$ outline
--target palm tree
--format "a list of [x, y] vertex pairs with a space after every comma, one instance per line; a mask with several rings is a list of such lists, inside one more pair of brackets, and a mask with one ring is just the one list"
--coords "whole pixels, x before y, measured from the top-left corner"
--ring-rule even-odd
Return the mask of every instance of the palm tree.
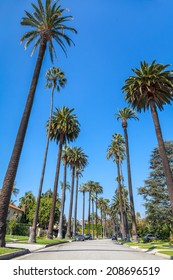
[[21, 23], [24, 26], [28, 26], [33, 29], [24, 34], [21, 39], [21, 43], [25, 40], [25, 49], [35, 40], [34, 46], [32, 50], [32, 55], [38, 46], [39, 48], [38, 57], [36, 63], [32, 80], [26, 104], [19, 128], [9, 164], [6, 173], [3, 184], [0, 202], [0, 247], [5, 247], [6, 220], [8, 213], [8, 207], [10, 199], [11, 193], [16, 175], [26, 133], [34, 99], [35, 94], [40, 72], [45, 53], [47, 48], [49, 49], [51, 60], [53, 60], [53, 55], [56, 55], [55, 49], [53, 44], [53, 40], [55, 40], [63, 51], [66, 53], [66, 42], [70, 47], [73, 42], [68, 36], [65, 31], [77, 33], [75, 29], [71, 27], [64, 25], [68, 22], [72, 20], [71, 16], [64, 16], [66, 9], [61, 7], [57, 1], [52, 4], [52, 0], [46, 0], [45, 5], [43, 5], [42, 1], [38, 0], [38, 5], [32, 4], [34, 11], [33, 13], [25, 12], [26, 16], [22, 18]]
[[172, 96], [173, 88], [173, 71], [164, 71], [170, 65], [157, 64], [155, 60], [150, 65], [145, 61], [140, 63], [140, 69], [132, 69], [136, 76], [130, 76], [125, 82], [125, 84], [122, 89], [125, 94], [125, 100], [140, 112], [150, 108], [155, 127], [156, 134], [158, 142], [160, 154], [162, 161], [170, 198], [172, 209], [173, 212], [173, 179], [168, 160], [162, 135], [157, 109], [162, 110], [165, 104], [170, 104], [173, 99], [173, 94]]
[[79, 124], [76, 114], [73, 113], [74, 109], [69, 109], [69, 108], [65, 106], [60, 109], [56, 109], [56, 110], [53, 114], [51, 121], [50, 131], [50, 135], [49, 135], [51, 140], [55, 140], [57, 144], [59, 143], [57, 162], [56, 168], [56, 172], [55, 176], [53, 194], [52, 201], [52, 205], [50, 214], [49, 225], [47, 234], [47, 238], [52, 239], [53, 237], [53, 220], [56, 202], [57, 196], [57, 190], [59, 177], [61, 160], [62, 150], [64, 144], [74, 141], [77, 138], [80, 131]]
[[91, 180], [87, 182], [86, 185], [87, 188], [89, 193], [88, 204], [88, 234], [90, 234], [90, 220], [91, 212], [90, 207], [91, 199], [91, 195], [93, 191], [94, 187], [94, 183], [95, 185], [94, 181]]
[[[71, 237], [71, 224], [72, 214], [73, 202], [74, 186], [74, 182], [76, 173], [76, 169], [82, 167], [80, 168], [84, 168], [86, 166], [87, 162], [87, 157], [84, 153], [80, 147], [72, 147], [69, 152], [68, 155], [68, 161], [72, 171], [72, 175], [71, 192], [70, 198], [69, 213], [68, 217], [67, 236], [70, 237]], [[77, 181], [76, 188], [76, 197], [75, 209], [74, 223], [74, 227], [73, 232], [75, 231], [74, 235], [76, 232], [76, 223], [77, 207], [77, 203], [78, 187], [78, 183]]]
[[51, 88], [52, 88], [51, 97], [50, 111], [49, 122], [47, 132], [47, 138], [45, 151], [43, 164], [40, 182], [38, 193], [34, 218], [30, 233], [29, 242], [31, 243], [35, 243], [36, 241], [36, 228], [38, 221], [38, 217], [40, 202], [42, 189], [44, 178], [45, 171], [47, 159], [48, 150], [49, 146], [50, 122], [51, 123], [53, 107], [54, 99], [54, 92], [56, 88], [59, 92], [61, 87], [64, 87], [67, 81], [65, 77], [64, 71], [63, 73], [60, 68], [52, 67], [46, 73], [46, 78], [47, 80], [46, 87]]
[[103, 197], [99, 197], [97, 204], [99, 209], [100, 209], [100, 214], [101, 218], [100, 216], [101, 226], [101, 236], [103, 239], [103, 214], [104, 202], [104, 198]]
[[79, 189], [80, 193], [81, 191], [83, 195], [83, 203], [82, 218], [82, 233], [84, 236], [85, 222], [85, 193], [88, 191], [87, 186], [86, 184], [82, 183]]
[[127, 129], [128, 123], [127, 125], [127, 120], [133, 119], [138, 120], [138, 118], [136, 112], [132, 109], [128, 107], [121, 110], [119, 110], [119, 113], [114, 115], [118, 118], [117, 119], [122, 119], [122, 126], [124, 131], [124, 135], [126, 148], [127, 169], [128, 175], [128, 185], [129, 191], [130, 203], [132, 222], [132, 238], [135, 243], [138, 239], [137, 234], [137, 228], [135, 215], [135, 211], [133, 195], [132, 181], [131, 176], [130, 157], [129, 149], [128, 136]]
[[63, 184], [62, 188], [61, 203], [61, 210], [59, 224], [58, 238], [61, 238], [62, 240], [63, 234], [63, 227], [64, 211], [65, 205], [66, 189], [67, 185], [66, 181], [68, 160], [68, 153], [70, 149], [70, 147], [66, 145], [63, 148], [62, 152], [62, 156], [61, 158], [63, 162], [64, 166]]
[[123, 240], [126, 238], [124, 222], [123, 217], [123, 208], [122, 191], [121, 180], [120, 167], [120, 163], [121, 161], [124, 157], [125, 149], [125, 145], [124, 147], [125, 142], [124, 138], [119, 134], [115, 133], [113, 136], [111, 145], [108, 147], [107, 152], [107, 159], [113, 158], [113, 161], [115, 161], [117, 166], [118, 180], [119, 187], [120, 205], [120, 210], [121, 232]]
[[97, 181], [95, 184], [95, 191], [94, 189], [96, 196], [95, 195], [96, 207], [96, 238], [98, 238], [98, 221], [97, 208], [98, 194], [102, 194], [103, 192], [103, 188]]

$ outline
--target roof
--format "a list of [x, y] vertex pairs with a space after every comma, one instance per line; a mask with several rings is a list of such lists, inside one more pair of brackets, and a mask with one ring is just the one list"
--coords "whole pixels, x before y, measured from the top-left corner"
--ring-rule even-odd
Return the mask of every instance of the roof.
[[23, 210], [12, 204], [9, 204], [9, 207], [16, 210], [23, 212], [25, 212]]

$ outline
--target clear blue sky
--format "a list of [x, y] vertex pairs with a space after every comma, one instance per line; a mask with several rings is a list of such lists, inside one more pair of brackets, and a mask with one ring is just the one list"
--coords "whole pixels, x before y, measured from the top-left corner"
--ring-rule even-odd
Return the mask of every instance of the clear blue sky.
[[[77, 46], [68, 48], [68, 57], [66, 58], [62, 51], [57, 47], [58, 61], [55, 61], [55, 65], [60, 67], [66, 74], [68, 81], [66, 88], [56, 95], [55, 102], [56, 107], [68, 106], [74, 108], [81, 125], [81, 132], [79, 137], [73, 145], [82, 147], [89, 158], [89, 164], [84, 173], [80, 183], [90, 180], [99, 181], [104, 188], [104, 197], [111, 200], [116, 187], [115, 179], [116, 175], [116, 168], [113, 162], [106, 159], [106, 150], [111, 141], [112, 133], [122, 133], [121, 122], [116, 121], [114, 115], [118, 110], [126, 106], [121, 89], [126, 78], [132, 73], [131, 68], [138, 67], [141, 60], [152, 62], [155, 58], [158, 63], [173, 64], [173, 20], [172, 16], [173, 4], [172, 0], [102, 0], [61, 0], [62, 6], [70, 8], [69, 14], [75, 16], [72, 24], [78, 31], [78, 35], [71, 35]], [[32, 12], [31, 1], [21, 0], [9, 0], [8, 3], [2, 0], [0, 4], [1, 13], [0, 22], [1, 28], [0, 59], [1, 63], [0, 88], [1, 135], [0, 140], [0, 184], [2, 185], [25, 104], [37, 56], [37, 51], [31, 59], [30, 54], [30, 47], [26, 52], [19, 42], [22, 35], [28, 28], [20, 26], [20, 21], [24, 14], [24, 9]], [[17, 186], [20, 190], [19, 198], [27, 191], [31, 191], [37, 196], [46, 140], [45, 133], [45, 124], [49, 115], [50, 91], [44, 88], [45, 84], [45, 73], [52, 65], [48, 55], [46, 55], [40, 77], [33, 108], [27, 132], [16, 179]], [[131, 158], [132, 176], [135, 200], [135, 210], [144, 213], [141, 197], [137, 193], [137, 188], [142, 185], [149, 172], [148, 168], [151, 151], [157, 144], [154, 128], [150, 112], [139, 114], [140, 121], [130, 121], [128, 129]], [[49, 153], [43, 191], [53, 187], [57, 150], [56, 143], [51, 143]], [[172, 106], [165, 106], [165, 110], [159, 114], [164, 140], [173, 140], [172, 118], [173, 114]], [[81, 193], [79, 199], [79, 218], [81, 218]], [[127, 182], [126, 165], [124, 165], [125, 182]], [[69, 195], [67, 193], [67, 204]], [[62, 173], [59, 179], [62, 180]]]

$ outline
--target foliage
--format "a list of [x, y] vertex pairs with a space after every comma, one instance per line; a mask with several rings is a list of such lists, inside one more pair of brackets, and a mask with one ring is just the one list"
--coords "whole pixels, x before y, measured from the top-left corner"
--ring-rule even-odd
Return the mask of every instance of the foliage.
[[[150, 232], [155, 234], [163, 238], [169, 237], [169, 232], [173, 230], [173, 220], [170, 200], [167, 187], [166, 180], [163, 170], [163, 166], [158, 147], [155, 147], [151, 155], [150, 162], [150, 172], [148, 178], [144, 181], [145, 185], [143, 187], [139, 187], [138, 190], [139, 194], [142, 195], [145, 202], [144, 205], [146, 209], [146, 220], [147, 224], [151, 226]], [[169, 164], [172, 172], [173, 172], [173, 141], [166, 141], [165, 144], [166, 152], [169, 160]]]
[[15, 223], [14, 227], [11, 232], [11, 227], [9, 222], [7, 222], [7, 234], [13, 235], [24, 236], [28, 236], [29, 234], [29, 225], [25, 223]]

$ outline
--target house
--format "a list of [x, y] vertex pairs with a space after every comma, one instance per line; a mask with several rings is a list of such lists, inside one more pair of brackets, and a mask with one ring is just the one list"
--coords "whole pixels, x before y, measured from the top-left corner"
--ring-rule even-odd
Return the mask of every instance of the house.
[[20, 221], [22, 216], [24, 212], [23, 210], [12, 204], [9, 204], [8, 212], [7, 221], [11, 219], [12, 217], [16, 217], [18, 221]]

